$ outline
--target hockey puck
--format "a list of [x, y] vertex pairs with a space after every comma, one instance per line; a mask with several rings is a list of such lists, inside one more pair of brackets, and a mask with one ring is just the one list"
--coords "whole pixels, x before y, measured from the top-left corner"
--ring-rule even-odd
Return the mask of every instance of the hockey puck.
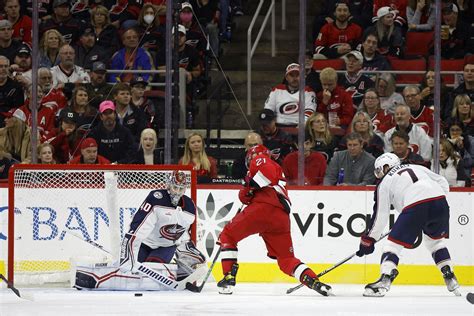
[[466, 298], [468, 301], [469, 302], [472, 304], [474, 304], [474, 293], [468, 293], [466, 297]]
[[134, 296], [136, 297], [140, 297], [144, 295], [141, 293], [135, 293]]

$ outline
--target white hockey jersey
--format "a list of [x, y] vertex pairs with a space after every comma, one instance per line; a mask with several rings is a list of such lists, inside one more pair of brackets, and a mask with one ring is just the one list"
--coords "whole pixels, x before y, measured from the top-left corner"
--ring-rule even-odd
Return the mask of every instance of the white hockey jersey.
[[180, 238], [184, 241], [189, 239], [188, 230], [195, 220], [196, 208], [193, 201], [188, 197], [184, 195], [181, 199], [179, 204], [176, 208], [171, 204], [171, 200], [167, 190], [152, 190], [132, 219], [128, 233], [134, 237], [129, 241], [131, 250], [133, 254], [135, 263], [137, 261], [139, 250], [142, 242], [153, 249], [161, 247], [169, 247], [175, 245]]
[[[276, 115], [276, 123], [281, 125], [296, 126], [299, 122], [299, 90], [293, 93], [289, 92], [285, 84], [279, 84], [273, 88], [265, 102], [264, 108], [272, 110]], [[305, 122], [308, 117], [312, 115], [316, 109], [316, 96], [314, 91], [310, 88], [306, 86], [305, 91], [305, 105], [304, 109], [305, 115]]]
[[58, 65], [51, 67], [51, 71], [53, 79], [53, 87], [57, 87], [59, 84], [70, 83], [90, 83], [90, 76], [82, 67], [75, 65], [73, 72], [69, 74], [63, 71], [63, 69]]
[[393, 168], [385, 175], [377, 186], [374, 195], [374, 209], [373, 214], [369, 228], [368, 236], [378, 240], [382, 235], [389, 218], [391, 204], [399, 213], [409, 207], [424, 201], [447, 195], [449, 191], [449, 186], [447, 180], [443, 177], [431, 171], [424, 166], [408, 164], [403, 164]]

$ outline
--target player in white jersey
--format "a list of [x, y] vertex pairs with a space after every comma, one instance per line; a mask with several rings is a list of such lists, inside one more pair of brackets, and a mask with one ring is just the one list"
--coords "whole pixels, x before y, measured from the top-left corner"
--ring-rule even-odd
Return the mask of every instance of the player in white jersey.
[[445, 239], [449, 233], [449, 208], [446, 197], [449, 191], [449, 185], [445, 178], [422, 166], [409, 164], [401, 164], [397, 155], [390, 153], [385, 153], [375, 160], [375, 175], [380, 181], [374, 194], [374, 211], [367, 232], [361, 238], [360, 247], [356, 254], [360, 257], [372, 253], [374, 249], [374, 243], [381, 237], [389, 219], [391, 204], [400, 213], [390, 232], [387, 242], [384, 247], [381, 262], [381, 276], [379, 280], [366, 286], [364, 296], [384, 296], [389, 289], [391, 284], [398, 274], [397, 267], [402, 248], [412, 248], [419, 234], [423, 231], [423, 241], [441, 272], [449, 291], [459, 295], [459, 285], [453, 272], [453, 266], [448, 249], [445, 244]]

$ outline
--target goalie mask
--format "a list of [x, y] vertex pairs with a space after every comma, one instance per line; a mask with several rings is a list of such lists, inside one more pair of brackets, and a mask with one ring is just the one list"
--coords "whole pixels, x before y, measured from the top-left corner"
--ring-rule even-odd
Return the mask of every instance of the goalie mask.
[[379, 179], [383, 177], [385, 174], [384, 166], [388, 166], [389, 170], [394, 167], [400, 165], [400, 160], [398, 156], [392, 153], [386, 153], [384, 154], [383, 154], [377, 158], [374, 164], [374, 172], [375, 176]]
[[189, 187], [190, 183], [186, 175], [183, 171], [174, 171], [171, 175], [169, 179], [168, 186], [168, 192], [170, 196], [173, 206], [177, 206], [181, 197], [183, 196], [187, 188]]
[[262, 154], [266, 155], [270, 157], [270, 151], [264, 145], [260, 144], [258, 144], [248, 149], [246, 156], [246, 160], [245, 161], [247, 169], [249, 168], [250, 164], [250, 163], [255, 156]]

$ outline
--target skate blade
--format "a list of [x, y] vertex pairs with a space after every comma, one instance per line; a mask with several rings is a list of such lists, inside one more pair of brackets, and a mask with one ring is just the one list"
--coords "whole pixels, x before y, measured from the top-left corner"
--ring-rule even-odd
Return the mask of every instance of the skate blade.
[[219, 294], [229, 295], [233, 294], [233, 287], [226, 287], [222, 288], [219, 288]]
[[384, 297], [387, 291], [386, 289], [381, 288], [376, 291], [372, 290], [374, 289], [367, 288], [363, 294], [364, 297]]

